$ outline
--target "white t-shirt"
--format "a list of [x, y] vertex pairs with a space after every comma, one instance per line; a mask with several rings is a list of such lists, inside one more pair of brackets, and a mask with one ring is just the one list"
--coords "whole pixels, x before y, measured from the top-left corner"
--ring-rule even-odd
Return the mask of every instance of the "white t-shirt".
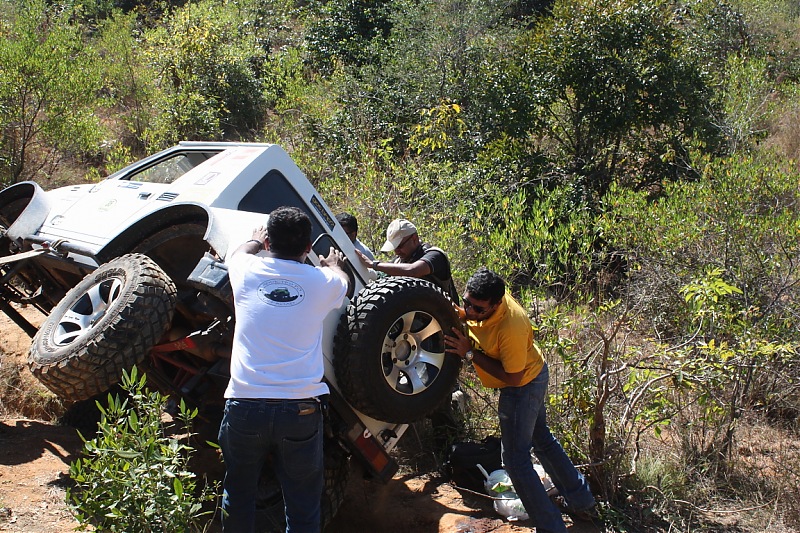
[[241, 252], [228, 258], [227, 264], [234, 297], [236, 322], [233, 340], [230, 370], [231, 378], [225, 394], [226, 398], [304, 399], [329, 393], [327, 385], [321, 381], [324, 374], [322, 347], [323, 320], [332, 310], [340, 308], [345, 300], [347, 287], [346, 282], [328, 268], [319, 268], [289, 260], [261, 257]]

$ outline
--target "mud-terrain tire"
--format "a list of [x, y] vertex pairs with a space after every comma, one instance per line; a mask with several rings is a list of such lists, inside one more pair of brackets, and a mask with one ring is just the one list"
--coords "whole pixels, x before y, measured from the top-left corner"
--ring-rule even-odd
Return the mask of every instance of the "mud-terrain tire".
[[[324, 464], [324, 484], [321, 505], [321, 530], [325, 527], [335, 515], [344, 499], [351, 469], [349, 454], [334, 441], [326, 439], [323, 446]], [[260, 533], [281, 533], [286, 532], [285, 511], [282, 493], [278, 482], [269, 466], [265, 466], [264, 471], [261, 477], [256, 511], [256, 531]]]
[[374, 282], [361, 291], [349, 306], [339, 325], [335, 341], [334, 366], [337, 382], [348, 401], [359, 410], [376, 419], [396, 423], [409, 423], [420, 419], [451, 397], [461, 365], [458, 356], [445, 353], [444, 334], [451, 334], [451, 328], [459, 326], [458, 316], [451, 301], [439, 287], [423, 279], [404, 277], [387, 277]]
[[48, 316], [33, 339], [28, 360], [31, 371], [42, 383], [61, 398], [74, 401], [85, 400], [108, 390], [120, 380], [122, 371], [141, 363], [169, 326], [176, 303], [176, 288], [172, 281], [154, 261], [142, 254], [128, 254], [102, 265], [70, 290]]

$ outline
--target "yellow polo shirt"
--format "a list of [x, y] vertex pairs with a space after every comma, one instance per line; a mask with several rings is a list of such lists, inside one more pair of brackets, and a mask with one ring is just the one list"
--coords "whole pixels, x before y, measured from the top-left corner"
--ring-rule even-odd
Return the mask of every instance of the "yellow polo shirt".
[[[536, 377], [544, 366], [544, 360], [541, 350], [535, 342], [532, 326], [525, 310], [510, 294], [506, 293], [502, 301], [494, 313], [485, 321], [467, 321], [470, 336], [474, 345], [488, 356], [501, 361], [504, 370], [508, 373], [515, 373], [525, 370], [520, 386], [527, 384]], [[474, 364], [476, 371], [483, 385], [488, 388], [502, 388], [509, 385], [486, 372], [479, 365]]]

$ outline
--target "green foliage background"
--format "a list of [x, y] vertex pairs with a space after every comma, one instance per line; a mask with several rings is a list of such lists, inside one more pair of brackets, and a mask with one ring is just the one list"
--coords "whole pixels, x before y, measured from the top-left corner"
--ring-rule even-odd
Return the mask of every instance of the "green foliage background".
[[[592, 464], [587, 473], [616, 525], [640, 523], [657, 531], [659, 523], [644, 508], [687, 530], [697, 518], [675, 502], [689, 497], [689, 486], [724, 487], [745, 475], [735, 453], [740, 423], [749, 415], [796, 433], [800, 402], [797, 353], [800, 226], [797, 158], [800, 152], [800, 7], [792, 0], [552, 0], [329, 0], [205, 0], [191, 1], [83, 0], [59, 3], [30, 0], [0, 0], [0, 180], [5, 185], [32, 178], [47, 187], [100, 177], [182, 139], [272, 141], [285, 147], [335, 210], [347, 210], [359, 217], [360, 239], [377, 250], [388, 221], [399, 216], [413, 219], [424, 239], [449, 251], [459, 287], [482, 264], [506, 276], [514, 293], [531, 309], [553, 369], [552, 422], [572, 456]], [[799, 467], [771, 479], [760, 474], [745, 506], [775, 500], [771, 522], [800, 527]], [[703, 507], [714, 494], [695, 490], [693, 502]]]

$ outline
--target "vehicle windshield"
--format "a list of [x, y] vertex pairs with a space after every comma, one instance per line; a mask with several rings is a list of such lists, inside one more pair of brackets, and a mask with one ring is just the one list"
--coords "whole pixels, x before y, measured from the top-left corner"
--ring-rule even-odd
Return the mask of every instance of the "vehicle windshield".
[[152, 183], [170, 184], [195, 167], [204, 162], [218, 153], [218, 151], [212, 152], [196, 152], [178, 153], [166, 159], [159, 160], [152, 165], [138, 171], [123, 178], [132, 181]]

